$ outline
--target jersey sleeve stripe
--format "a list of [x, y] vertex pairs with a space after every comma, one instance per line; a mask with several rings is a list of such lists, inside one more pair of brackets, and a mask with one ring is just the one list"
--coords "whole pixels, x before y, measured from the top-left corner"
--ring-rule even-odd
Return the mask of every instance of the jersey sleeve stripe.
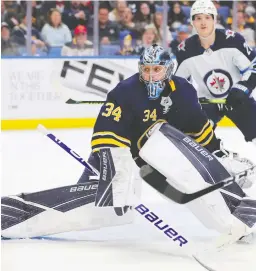
[[97, 138], [102, 137], [113, 137], [118, 140], [124, 143], [131, 145], [131, 141], [129, 139], [119, 136], [116, 134], [112, 132], [107, 131], [105, 132], [97, 132], [92, 135], [92, 137], [93, 139], [97, 137]]
[[212, 127], [211, 125], [205, 130], [204, 130], [202, 134], [200, 134], [202, 135], [198, 137], [194, 137], [195, 141], [199, 143], [200, 143], [205, 140], [205, 139], [213, 130], [212, 131]]
[[203, 147], [207, 145], [211, 142], [211, 141], [214, 135], [213, 129], [210, 134], [206, 137], [204, 141], [200, 143], [202, 147], [203, 145]]
[[121, 142], [111, 138], [102, 138], [98, 139], [93, 139], [91, 142], [92, 149], [96, 148], [103, 147], [106, 145], [110, 145], [116, 147], [130, 147], [129, 145], [121, 143]]
[[196, 133], [185, 133], [188, 135], [194, 138], [197, 137], [201, 136], [203, 133], [207, 128], [207, 127], [211, 125], [209, 121], [210, 120], [208, 120], [201, 130], [200, 132]]

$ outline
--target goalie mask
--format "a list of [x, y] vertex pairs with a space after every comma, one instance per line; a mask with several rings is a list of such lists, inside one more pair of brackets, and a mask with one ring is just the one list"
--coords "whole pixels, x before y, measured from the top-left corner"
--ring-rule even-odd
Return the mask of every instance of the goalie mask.
[[154, 43], [153, 45], [145, 49], [140, 57], [139, 66], [140, 81], [144, 82], [148, 91], [148, 98], [153, 100], [158, 98], [164, 89], [165, 85], [165, 81], [166, 79], [170, 80], [173, 73], [174, 67], [174, 61], [172, 61], [172, 56], [160, 46]]

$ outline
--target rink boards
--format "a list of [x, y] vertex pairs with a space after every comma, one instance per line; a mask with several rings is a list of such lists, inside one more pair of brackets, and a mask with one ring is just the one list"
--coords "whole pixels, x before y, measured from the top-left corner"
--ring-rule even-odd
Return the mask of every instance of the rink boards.
[[[6, 58], [2, 59], [2, 130], [23, 129], [35, 129], [39, 122], [49, 128], [77, 128], [82, 127], [91, 128], [94, 124], [101, 104], [67, 104], [66, 101], [70, 99], [78, 101], [104, 101], [108, 92], [115, 87], [118, 82], [134, 74], [138, 69], [138, 58], [96, 58], [92, 57], [78, 58], [70, 57], [72, 58], [42, 58], [38, 59], [32, 58], [19, 59], [11, 58]], [[222, 126], [234, 126], [231, 121], [226, 118], [219, 124]]]

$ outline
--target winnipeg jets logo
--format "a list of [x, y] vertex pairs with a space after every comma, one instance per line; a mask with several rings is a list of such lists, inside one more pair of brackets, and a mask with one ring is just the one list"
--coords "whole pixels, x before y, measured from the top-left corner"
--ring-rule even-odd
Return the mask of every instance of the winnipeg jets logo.
[[235, 36], [235, 32], [231, 30], [226, 30], [225, 35], [226, 33], [226, 39], [231, 38], [229, 37], [234, 37]]
[[215, 69], [217, 70], [212, 70], [207, 73], [204, 77], [204, 81], [211, 95], [217, 98], [224, 97], [227, 95], [229, 90], [233, 84], [233, 83], [232, 79], [230, 75], [227, 71], [219, 69]]
[[172, 104], [172, 101], [170, 97], [168, 96], [166, 97], [162, 97], [160, 105], [161, 104], [163, 107], [163, 114], [167, 114], [169, 111]]
[[224, 77], [216, 76], [215, 76], [211, 79], [213, 80], [209, 82], [211, 86], [212, 87], [220, 91], [220, 92], [223, 91], [225, 83], [226, 82]]
[[185, 51], [185, 41], [181, 42], [178, 46], [178, 51], [182, 51], [180, 50]]

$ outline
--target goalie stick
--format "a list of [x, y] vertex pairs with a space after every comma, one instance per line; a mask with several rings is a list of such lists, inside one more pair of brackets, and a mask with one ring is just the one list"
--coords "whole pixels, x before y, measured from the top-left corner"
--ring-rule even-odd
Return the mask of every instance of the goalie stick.
[[[256, 166], [254, 165], [248, 169], [240, 172], [234, 176], [232, 176], [221, 181], [215, 184], [193, 193], [187, 194], [180, 191], [175, 188], [169, 184], [166, 180], [167, 179], [163, 179], [163, 175], [161, 175], [156, 171], [153, 173], [142, 178], [148, 183], [148, 184], [160, 193], [169, 199], [177, 203], [181, 204], [185, 204], [203, 196], [208, 194], [221, 188], [223, 188], [233, 183], [238, 181], [242, 178], [247, 176], [254, 170]], [[160, 181], [156, 183], [156, 179]]]
[[[242, 178], [247, 176], [254, 170], [256, 166], [254, 165], [248, 169], [240, 172], [233, 176], [227, 178], [215, 184], [190, 194], [184, 193], [170, 185], [166, 180], [167, 179], [159, 178], [159, 182], [155, 182], [155, 179], [159, 177], [159, 173], [155, 175], [155, 174], [148, 175], [148, 176], [143, 178], [148, 184], [160, 193], [169, 199], [177, 203], [181, 204], [185, 204], [203, 196], [208, 194], [221, 188], [223, 188], [233, 183], [238, 181]], [[84, 166], [88, 169], [94, 174], [99, 175], [99, 172], [85, 161], [82, 157], [72, 150], [59, 139], [51, 133], [48, 132], [46, 128], [42, 125], [38, 125], [38, 130], [49, 138], [58, 145], [64, 150], [72, 156]]]
[[[226, 103], [226, 99], [213, 99], [203, 98], [199, 98], [200, 105], [201, 104], [224, 104]], [[102, 104], [106, 101], [79, 101], [71, 99], [69, 99], [65, 102], [68, 104]]]

